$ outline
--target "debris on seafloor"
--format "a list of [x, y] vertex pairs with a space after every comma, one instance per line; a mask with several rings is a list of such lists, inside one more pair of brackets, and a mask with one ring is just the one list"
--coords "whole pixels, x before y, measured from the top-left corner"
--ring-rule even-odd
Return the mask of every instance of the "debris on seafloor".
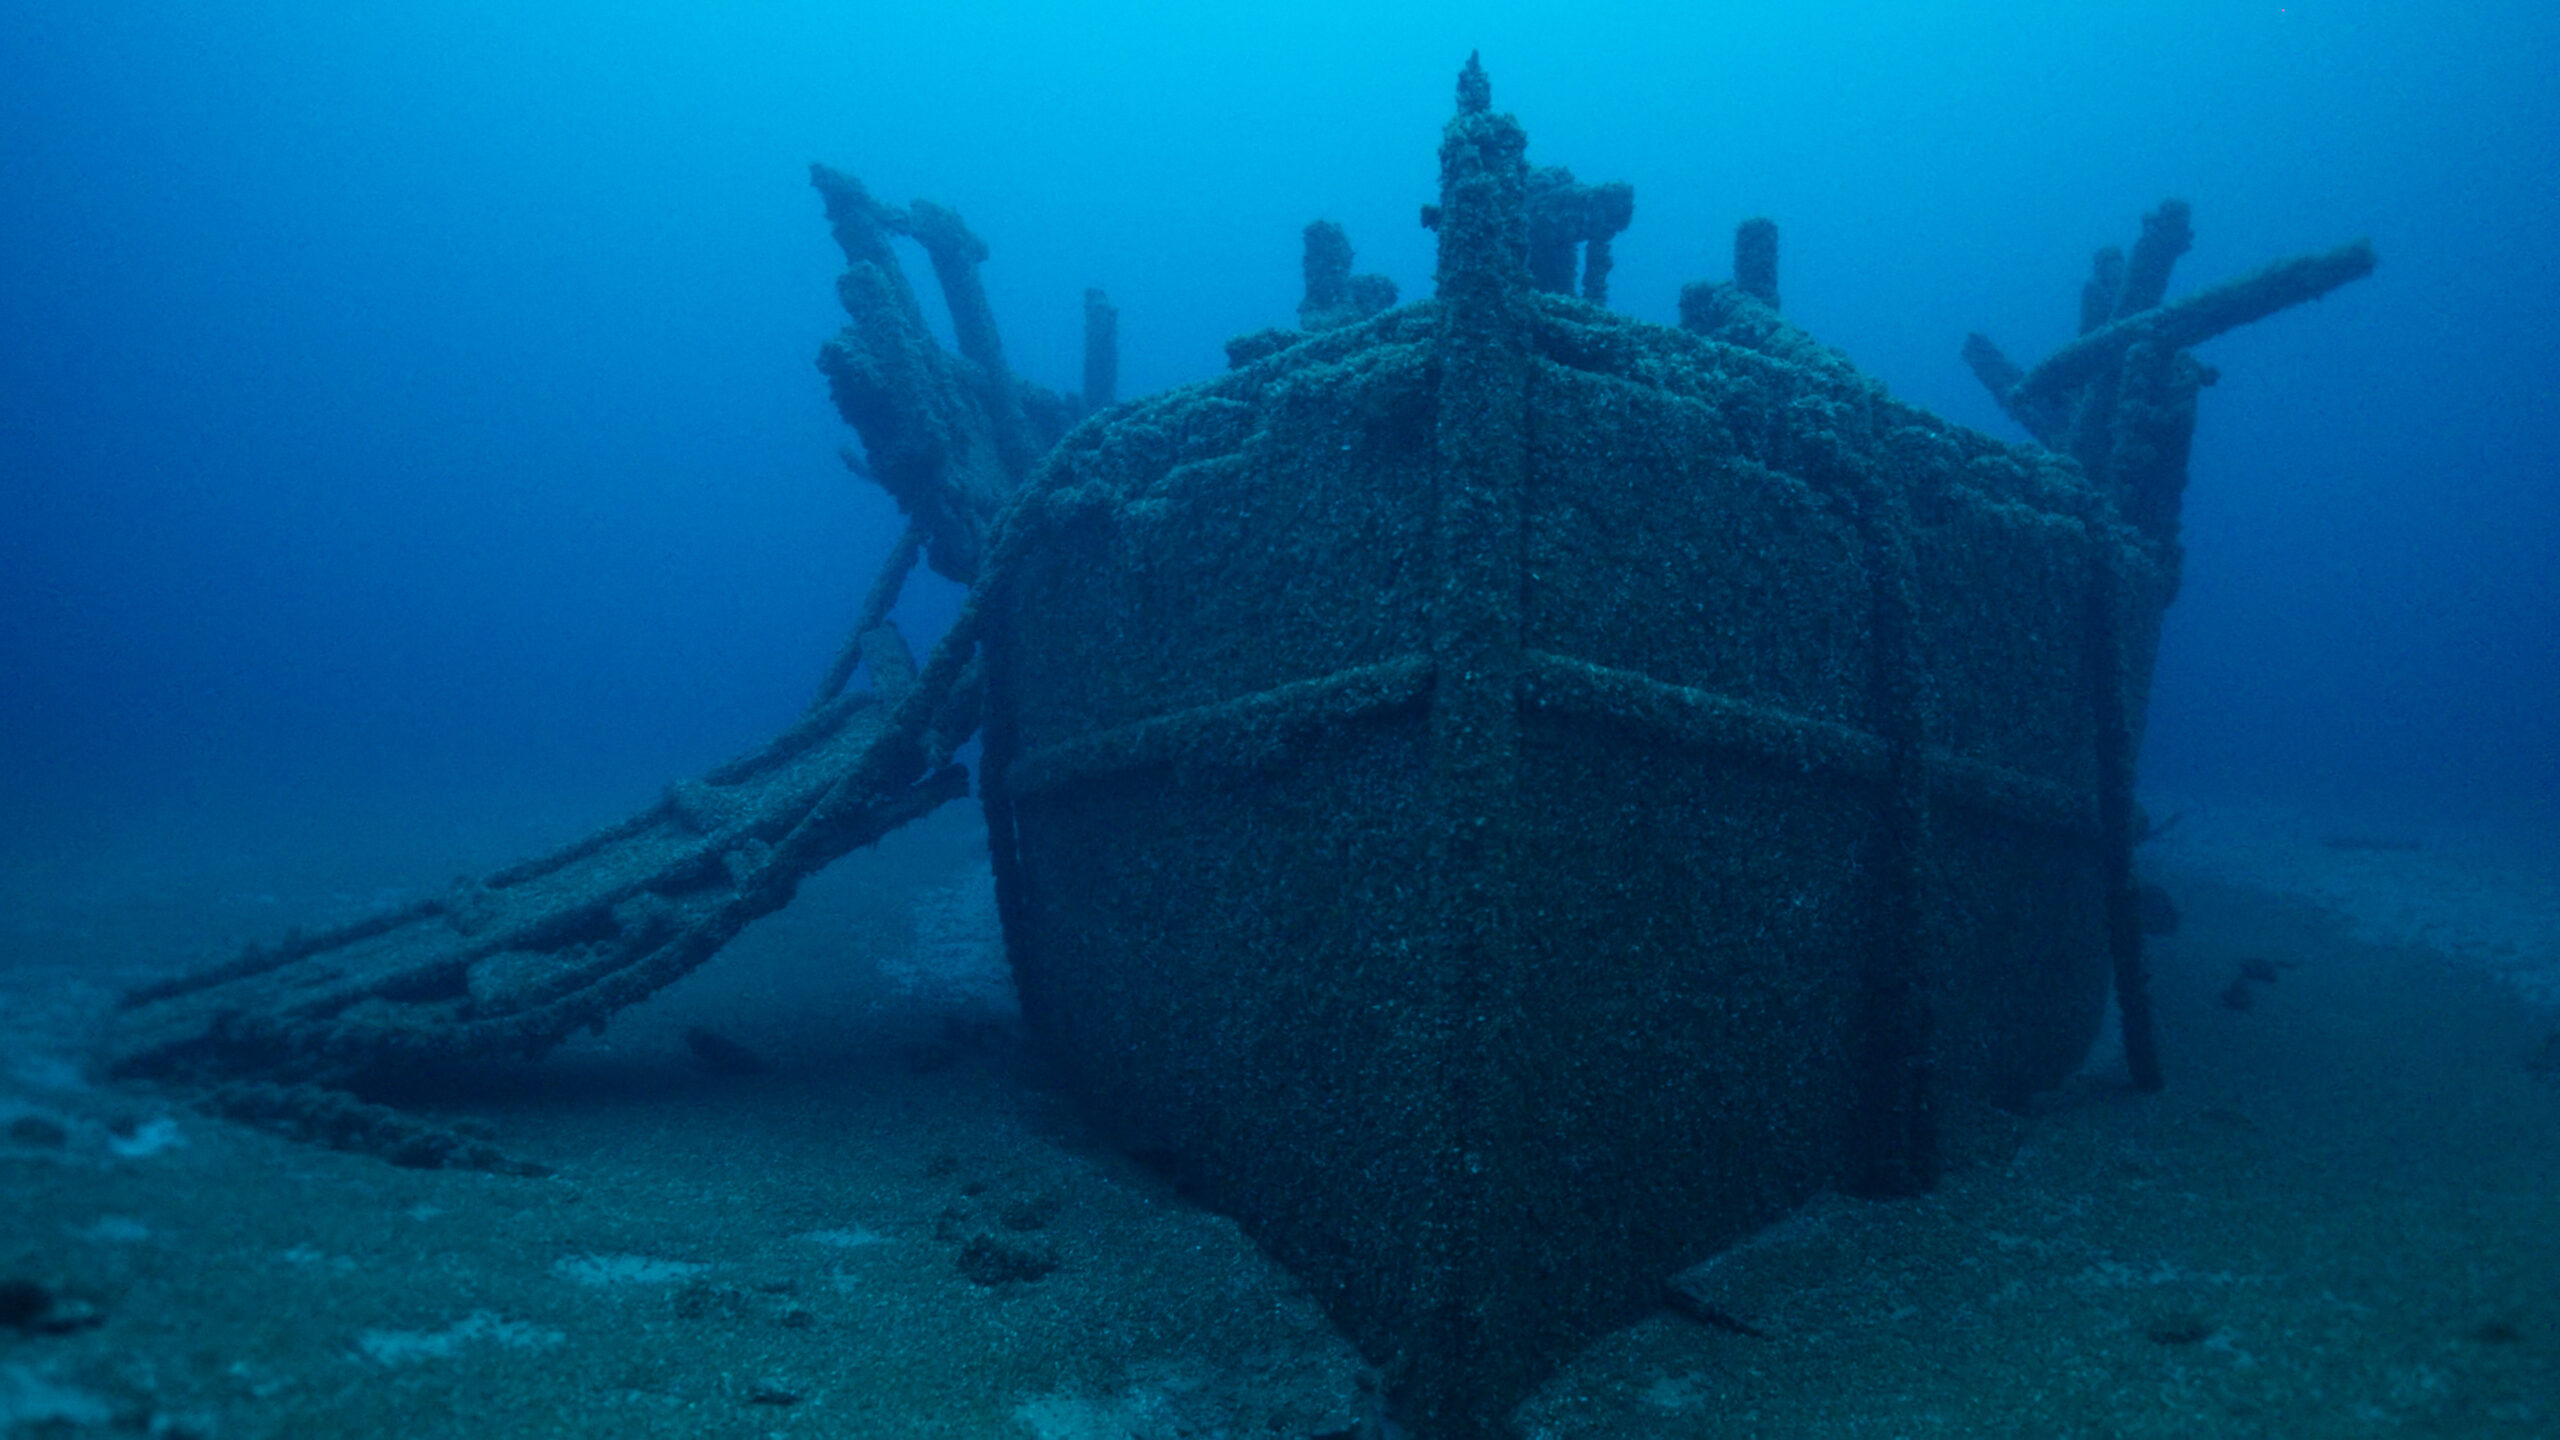
[[1038, 1282], [1058, 1270], [1061, 1263], [1056, 1253], [1047, 1247], [1028, 1245], [981, 1234], [971, 1238], [956, 1257], [956, 1268], [973, 1283], [989, 1288]]
[[696, 1066], [706, 1073], [728, 1077], [742, 1077], [766, 1074], [770, 1067], [762, 1058], [746, 1046], [705, 1026], [695, 1025], [683, 1031], [683, 1040]]
[[23, 1335], [60, 1335], [102, 1324], [105, 1316], [93, 1303], [66, 1294], [47, 1284], [22, 1277], [0, 1279], [0, 1330], [11, 1330]]
[[2213, 1321], [2200, 1312], [2188, 1310], [2173, 1310], [2156, 1314], [2142, 1324], [2142, 1334], [2156, 1344], [2175, 1346], [2200, 1344], [2213, 1336], [2218, 1328]]
[[2224, 1008], [2237, 1011], [2250, 1010], [2256, 1002], [2256, 987], [2275, 985], [2284, 970], [2298, 968], [2300, 962], [2291, 960], [2276, 960], [2261, 956], [2246, 956], [2237, 962], [2234, 978], [2217, 995], [2218, 1003]]

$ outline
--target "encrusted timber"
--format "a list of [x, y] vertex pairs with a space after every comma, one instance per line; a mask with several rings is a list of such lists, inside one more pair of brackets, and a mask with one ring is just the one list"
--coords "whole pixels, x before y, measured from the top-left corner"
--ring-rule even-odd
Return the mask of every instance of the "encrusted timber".
[[417, 1061], [535, 1055], [690, 973], [748, 924], [788, 902], [801, 878], [967, 791], [966, 772], [932, 758], [899, 727], [930, 724], [934, 697], [913, 693], [892, 713], [860, 694], [826, 707], [769, 746], [670, 792], [655, 806], [551, 854], [458, 886], [448, 893], [337, 928], [249, 950], [231, 964], [135, 992], [125, 1000], [105, 1061], [110, 1074], [191, 1081], [230, 1076], [337, 1083]]
[[1087, 415], [1110, 406], [1116, 399], [1118, 376], [1118, 313], [1103, 290], [1089, 287], [1083, 294], [1084, 321], [1081, 404]]
[[[1111, 403], [1117, 384], [1117, 314], [1100, 289], [1085, 292], [1081, 393], [1063, 397], [1012, 372], [979, 271], [990, 250], [953, 209], [920, 198], [903, 209], [876, 201], [858, 179], [818, 164], [810, 172], [847, 265], [836, 287], [850, 324], [822, 348], [818, 359], [840, 414], [862, 439], [863, 457], [847, 456], [848, 465], [887, 489], [921, 534], [931, 566], [946, 577], [967, 584], [978, 575], [985, 533], [1003, 504], [1075, 421]], [[958, 354], [945, 351], [933, 337], [891, 242], [892, 236], [910, 239], [924, 250], [943, 296]]]
[[1986, 336], [1977, 332], [1967, 335], [1959, 356], [2004, 413], [2039, 444], [2059, 451], [2067, 445], [2071, 420], [2069, 403], [2059, 398], [2027, 403], [2019, 397], [2018, 388], [2026, 373]]
[[1777, 228], [1772, 220], [1762, 217], [1744, 220], [1736, 227], [1732, 281], [1693, 281], [1683, 287], [1679, 297], [1680, 328], [1690, 333], [1736, 345], [1838, 375], [1853, 375], [1854, 368], [1843, 353], [1818, 341], [1782, 316], [1779, 307]]
[[[1155, 767], [1247, 768], [1268, 763], [1332, 728], [1398, 712], [1429, 695], [1432, 657], [1414, 654], [1114, 728], [1014, 756], [1003, 777], [1011, 790], [1025, 797], [1105, 775]], [[1276, 377], [1396, 347], [1422, 355], [1439, 324], [1439, 301], [1425, 298], [1355, 325], [1318, 333], [1300, 333], [1215, 380], [1191, 388], [1182, 426], [1137, 413], [1111, 432], [1084, 432], [1060, 454], [1044, 489], [1023, 496], [1011, 530], [1015, 550], [1037, 549], [1044, 533], [1132, 500], [1076, 480], [1080, 472], [1149, 468], [1131, 450], [1152, 446], [1171, 456], [1218, 448], [1250, 415], [1252, 399]], [[1683, 744], [1724, 751], [1784, 768], [1835, 767], [1844, 775], [1873, 779], [1882, 775], [1884, 742], [1871, 733], [1564, 657], [1534, 654], [1522, 703], [1557, 713], [1603, 714]], [[1766, 371], [1766, 390], [1779, 393], [1792, 366], [1840, 377], [1855, 374], [1835, 351], [1763, 353], [1715, 339], [1665, 332], [1558, 297], [1530, 295], [1532, 346], [1539, 357], [1579, 370], [1676, 383], [1677, 367], [1662, 363], [1664, 347], [1682, 347], [1710, 373]], [[2038, 777], [1932, 746], [1925, 749], [1931, 795], [1950, 803], [2074, 835], [2094, 835], [2098, 820], [2089, 798]], [[1975, 475], [1999, 499], [2044, 510], [2085, 510], [2096, 542], [2147, 555], [2148, 549], [2050, 468], [1993, 463]], [[1727, 406], [1720, 412], [1739, 453], [1777, 471], [1806, 469], [1789, 408]], [[1930, 427], [1939, 443], [1979, 443], [1966, 433], [1915, 410], [1900, 418]]]
[[[2283, 260], [2174, 302], [2161, 304], [2171, 268], [2192, 242], [2186, 205], [2172, 199], [2147, 216], [2130, 259], [2111, 246], [2098, 252], [2080, 298], [2080, 334], [2031, 370], [2022, 370], [1979, 332], [1968, 336], [1960, 355], [2003, 411], [2045, 447], [2069, 455], [2112, 496], [2117, 511], [2160, 550], [2170, 579], [2159, 603], [2175, 596], [2181, 513], [2200, 391], [2216, 377], [2189, 349], [2228, 331], [2322, 296], [2373, 271], [2377, 260], [2367, 240]], [[2127, 687], [2133, 749], [2137, 750], [2146, 685], [2138, 675]], [[2136, 669], [2146, 676], [2157, 623], [2136, 623]]]
[[1322, 219], [1308, 223], [1302, 234], [1302, 268], [1304, 291], [1298, 310], [1301, 330], [1312, 332], [1335, 329], [1364, 320], [1394, 306], [1398, 291], [1392, 279], [1379, 274], [1353, 274], [1354, 251], [1343, 228], [1336, 222]]
[[888, 492], [923, 535], [930, 563], [937, 572], [964, 583], [976, 573], [983, 527], [1016, 481], [1003, 462], [1011, 447], [1000, 443], [976, 367], [944, 351], [916, 315], [902, 275], [881, 262], [852, 259], [837, 288], [850, 323], [820, 349], [818, 361], [840, 416], [862, 438], [865, 473]]
[[840, 695], [867, 657], [872, 663], [875, 689], [894, 702], [913, 681], [912, 662], [902, 638], [888, 624], [889, 614], [920, 554], [924, 541], [923, 527], [911, 525], [904, 530], [879, 568], [850, 635], [822, 679], [809, 707], [813, 713]]
[[[1244, 772], [1288, 762], [1332, 732], [1418, 709], [1432, 693], [1436, 673], [1430, 657], [1419, 653], [1103, 731], [1017, 756], [1006, 770], [1009, 790], [1025, 799], [1145, 769], [1222, 769]], [[1882, 784], [1887, 772], [1888, 743], [1872, 732], [1561, 655], [1532, 651], [1520, 703], [1524, 711], [1604, 723], [1654, 741], [1727, 755], [1743, 763], [1799, 774], [1825, 773], [1856, 782]], [[2089, 796], [2018, 770], [1931, 746], [1924, 760], [1932, 807], [1961, 807], [2035, 829], [2092, 840], [2099, 834], [2097, 808]]]
[[1541, 290], [1556, 293], [1577, 293], [1594, 304], [1607, 302], [1607, 278], [1613, 267], [1613, 240], [1633, 223], [1633, 187], [1623, 180], [1595, 185], [1579, 182], [1566, 167], [1538, 167], [1529, 172], [1526, 199], [1530, 280]]
[[[948, 758], [975, 728], [975, 671], [940, 652], [924, 678], [886, 616], [916, 555], [913, 530], [883, 563], [847, 646], [814, 705], [778, 737], [694, 780], [671, 786], [656, 805], [550, 853], [343, 927], [248, 950], [231, 963], [145, 988], [126, 997], [106, 1060], [112, 1074], [198, 1081], [244, 1075], [301, 1082], [344, 1083], [373, 1070], [425, 1060], [540, 1053], [698, 967], [747, 924], [788, 902], [801, 878], [966, 792], [966, 774]], [[869, 663], [871, 692], [836, 695], [855, 668]]]
[[2013, 383], [2008, 398], [2014, 404], [2030, 407], [2059, 400], [2074, 389], [2097, 379], [2139, 342], [2169, 350], [2188, 349], [2224, 333], [2320, 297], [2373, 271], [2377, 259], [2370, 241], [2360, 240], [2325, 251], [2288, 258], [2176, 301], [2117, 319], [2066, 344]]

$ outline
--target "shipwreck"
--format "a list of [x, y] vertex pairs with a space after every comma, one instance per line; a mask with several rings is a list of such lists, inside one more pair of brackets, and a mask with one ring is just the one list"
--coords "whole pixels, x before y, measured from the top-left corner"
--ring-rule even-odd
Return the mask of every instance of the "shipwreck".
[[[2162, 1083], [2144, 984], [2133, 788], [2147, 687], [2181, 562], [2177, 519], [2204, 368], [2190, 347], [2370, 272], [2367, 245], [2304, 256], [2168, 303], [2188, 213], [2162, 204], [2129, 254], [2101, 251], [2082, 299], [2080, 338], [2028, 369], [1976, 336], [1964, 356], [2034, 443], [2008, 444], [1901, 403], [1780, 315], [1773, 227], [1741, 227], [1733, 282], [1691, 285], [1674, 329], [1605, 308], [1611, 242], [1632, 217], [1632, 192], [1537, 167], [1472, 60], [1441, 143], [1435, 294], [1400, 306], [1331, 225], [1310, 226], [1301, 325], [1236, 340], [1226, 374], [1154, 397], [1115, 403], [1112, 307], [1090, 292], [1084, 393], [1059, 396], [1011, 373], [976, 272], [986, 248], [948, 209], [884, 206], [844, 174], [814, 172], [848, 267], [838, 288], [851, 321], [820, 361], [862, 451], [848, 460], [895, 495], [910, 520], [810, 709], [782, 736], [575, 845], [357, 924], [287, 939], [128, 997], [108, 1049], [111, 1071], [189, 1088], [209, 1109], [394, 1148], [415, 1163], [507, 1163], [484, 1147], [349, 1097], [366, 1075], [428, 1058], [538, 1053], [689, 971], [825, 863], [974, 788], [956, 756], [973, 735], [1006, 941], [1027, 1026], [1106, 1131], [1155, 1158], [1303, 1278], [1384, 1375], [1404, 1423], [1427, 1435], [1486, 1435], [1571, 1348], [1662, 1303], [1664, 1280], [1825, 1190], [1904, 1195], [1933, 1182], [1942, 1114], [1955, 1102], [2016, 1105], [2082, 1064], [2114, 999], [2135, 1084]], [[888, 618], [919, 559], [971, 587], [958, 622], [920, 666]], [[920, 243], [949, 305], [958, 354], [935, 344], [890, 240]]]

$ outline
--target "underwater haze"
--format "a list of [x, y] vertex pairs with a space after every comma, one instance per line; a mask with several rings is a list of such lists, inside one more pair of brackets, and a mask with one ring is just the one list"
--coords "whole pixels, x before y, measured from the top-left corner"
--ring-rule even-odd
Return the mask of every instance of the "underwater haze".
[[[2560, 4], [2248, 0], [2059, 3], [1134, 5], [14, 0], [0, 29], [0, 1435], [735, 1437], [1780, 1437], [2560, 1436], [2560, 425]], [[1059, 439], [1082, 391], [1092, 293], [1116, 306], [1118, 407]], [[996, 361], [930, 201], [983, 238]], [[1976, 332], [2045, 379], [1991, 396], [1962, 356]], [[1623, 320], [1553, 293], [1561, 226]], [[864, 621], [891, 601], [920, 676]], [[2155, 261], [2184, 213], [2195, 233], [2160, 294]], [[2073, 352], [2084, 309], [2134, 312]]]
[[[2031, 359], [2069, 337], [2087, 261], [2166, 195], [2193, 203], [2197, 236], [2172, 296], [2289, 254], [2370, 235], [2382, 262], [2371, 280], [2212, 343], [2187, 512], [2188, 563], [2153, 697], [2145, 785], [2550, 827], [2560, 818], [2559, 645], [2560, 442], [2545, 402], [2560, 374], [2559, 12], [2547, 5], [2374, 3], [1551, 5], [72, 4], [27, 0], [0, 37], [0, 805], [23, 841], [65, 814], [354, 791], [574, 795], [590, 820], [761, 739], [804, 703], [899, 521], [836, 457], [848, 440], [811, 358], [842, 321], [810, 161], [956, 208], [994, 251], [984, 273], [1015, 369], [1071, 391], [1085, 286], [1120, 306], [1124, 397], [1216, 373], [1227, 337], [1293, 319], [1301, 226], [1328, 217], [1409, 297], [1428, 293], [1434, 241], [1418, 224], [1457, 67], [1476, 49], [1539, 162], [1635, 186], [1611, 293], [1618, 309], [1669, 322], [1683, 281], [1724, 275], [1737, 219], [1778, 221], [1787, 313], [1909, 401], [2019, 440], [1956, 357], [1973, 328]], [[949, 589], [908, 611], [911, 635], [951, 612]]]

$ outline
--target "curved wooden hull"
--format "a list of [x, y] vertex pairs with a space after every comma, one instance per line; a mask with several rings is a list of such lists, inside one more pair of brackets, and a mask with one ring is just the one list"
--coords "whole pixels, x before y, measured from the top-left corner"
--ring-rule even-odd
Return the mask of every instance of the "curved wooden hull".
[[1824, 1188], [1909, 1191], [1934, 1173], [1932, 1107], [1955, 1095], [2010, 1104], [2065, 1077], [2085, 1055], [2105, 1011], [2110, 949], [2108, 779], [2121, 771], [2166, 586], [2158, 561], [2066, 461], [1998, 443], [1894, 402], [1842, 365], [1786, 360], [1521, 291], [1471, 309], [1442, 297], [1318, 339], [1071, 435], [1051, 461], [1061, 496], [989, 625], [989, 792], [1013, 954], [1028, 1017], [1095, 1110], [1303, 1275], [1393, 1379], [1416, 1423], [1445, 1434], [1486, 1429], [1568, 1346], [1657, 1304], [1663, 1279]]

